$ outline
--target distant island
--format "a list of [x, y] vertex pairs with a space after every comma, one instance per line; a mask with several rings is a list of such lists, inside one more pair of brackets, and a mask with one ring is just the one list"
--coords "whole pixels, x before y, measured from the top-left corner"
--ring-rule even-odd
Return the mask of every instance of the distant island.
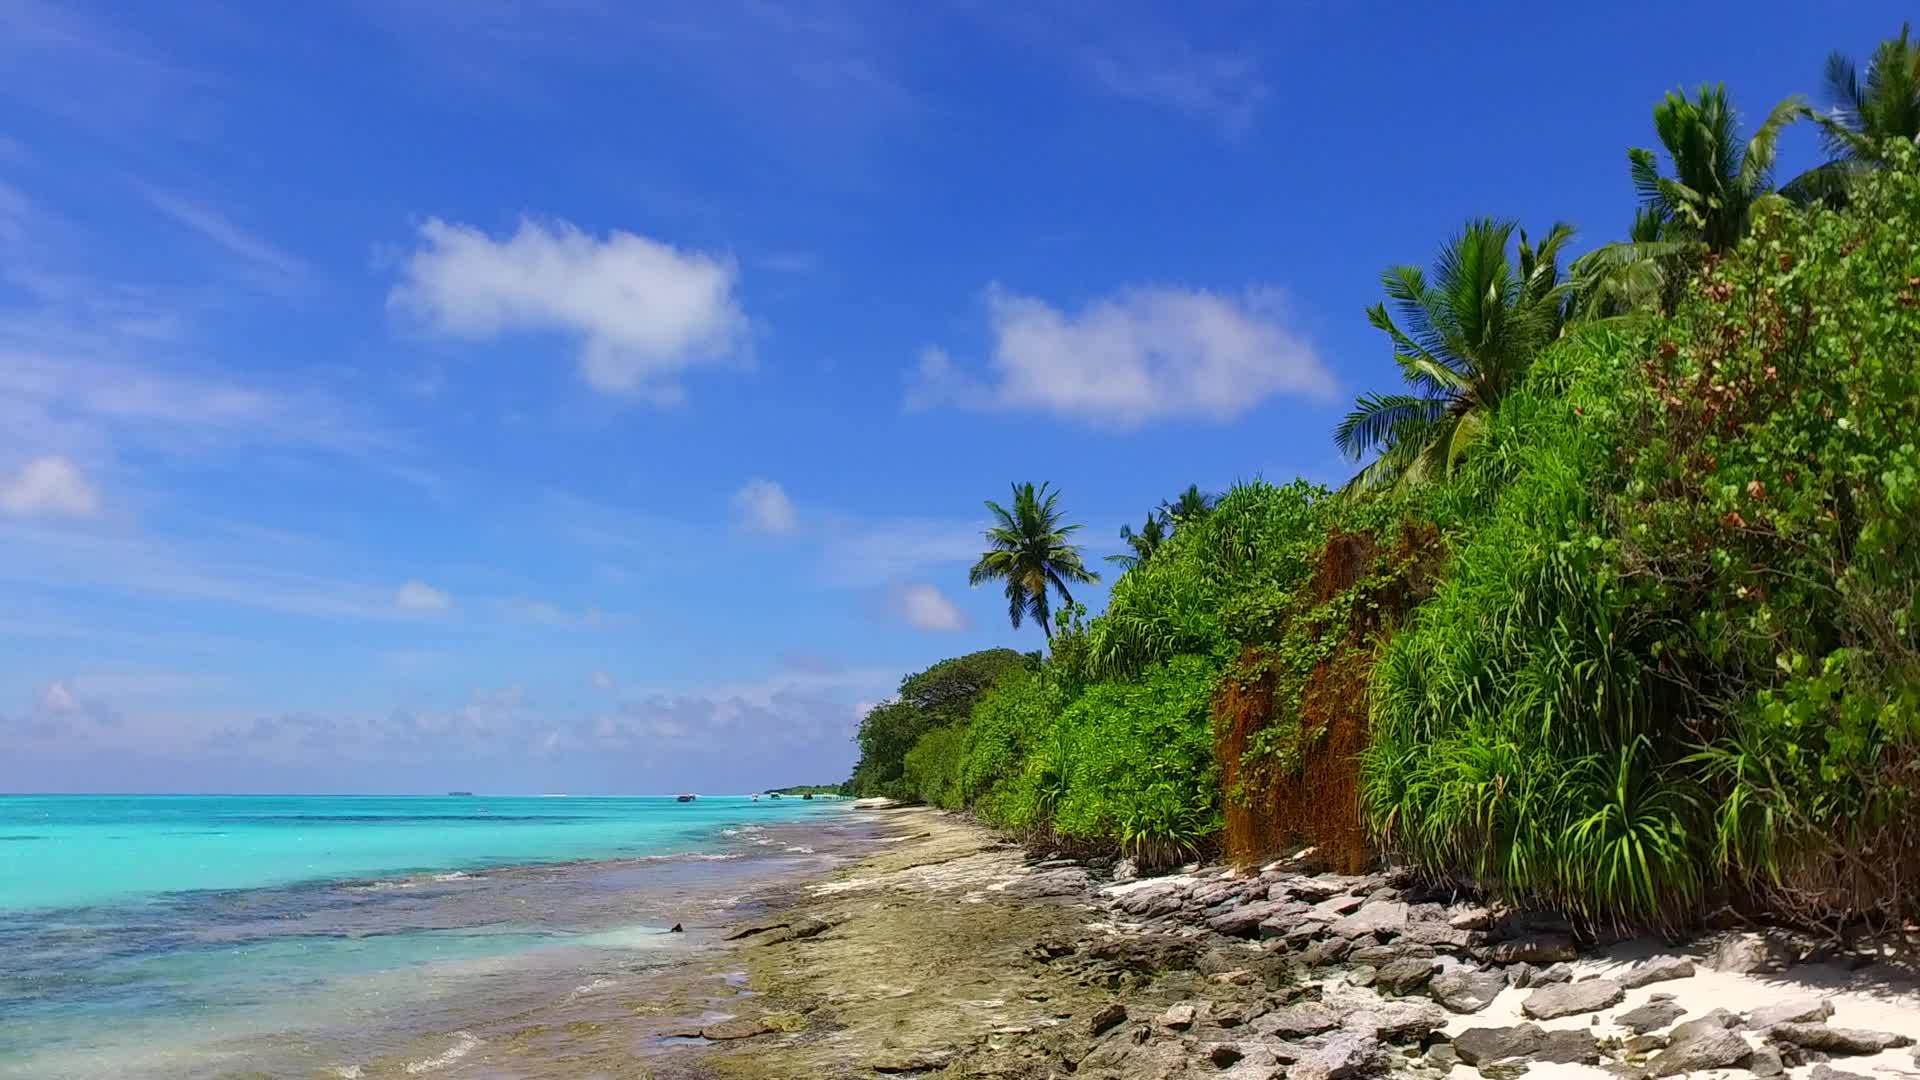
[[831, 785], [804, 785], [767, 789], [762, 793], [771, 796], [793, 796], [810, 797], [818, 795], [837, 796], [843, 794], [843, 785], [833, 784]]

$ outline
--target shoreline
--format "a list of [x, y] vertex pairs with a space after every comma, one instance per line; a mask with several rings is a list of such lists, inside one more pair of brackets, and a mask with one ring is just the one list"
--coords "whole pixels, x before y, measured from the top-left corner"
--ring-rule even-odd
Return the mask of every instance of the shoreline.
[[1517, 914], [1430, 892], [1401, 875], [1321, 873], [1308, 852], [1249, 874], [1222, 866], [1116, 884], [1072, 859], [1040, 859], [968, 819], [915, 807], [872, 812], [897, 838], [887, 850], [806, 883], [785, 910], [740, 928], [711, 966], [745, 982], [714, 1021], [721, 1036], [656, 1047], [650, 1077], [767, 1080], [803, 1077], [1198, 1078], [1331, 1080], [1392, 1076], [1434, 1080], [1649, 1080], [1658, 1076], [1910, 1079], [1920, 1062], [1920, 984], [1908, 969], [1868, 957], [1820, 956], [1773, 932], [1725, 932], [1676, 946], [1641, 937], [1603, 946], [1582, 945], [1553, 917]]

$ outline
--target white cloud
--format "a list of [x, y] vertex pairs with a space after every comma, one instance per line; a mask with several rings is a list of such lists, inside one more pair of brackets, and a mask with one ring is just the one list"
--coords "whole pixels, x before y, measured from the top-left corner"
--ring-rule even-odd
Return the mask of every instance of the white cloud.
[[403, 259], [402, 280], [390, 293], [389, 305], [420, 317], [435, 331], [471, 340], [490, 340], [514, 332], [561, 332], [581, 339], [580, 368], [587, 383], [602, 391], [638, 394], [666, 404], [680, 399], [679, 373], [695, 365], [743, 362], [749, 358], [748, 321], [735, 296], [739, 269], [730, 257], [680, 249], [622, 230], [599, 239], [564, 221], [547, 224], [526, 218], [510, 237], [496, 240], [474, 227], [431, 219], [421, 226], [419, 247]]
[[160, 212], [177, 223], [195, 232], [248, 265], [261, 285], [269, 290], [283, 292], [296, 290], [308, 280], [310, 270], [303, 261], [277, 248], [269, 242], [243, 229], [216, 210], [173, 193], [151, 188], [142, 188], [141, 194]]
[[78, 710], [80, 706], [78, 698], [66, 681], [56, 679], [43, 686], [37, 696], [36, 704], [39, 708], [52, 713], [70, 713]]
[[755, 478], [748, 481], [732, 498], [733, 505], [742, 525], [751, 531], [773, 535], [790, 534], [798, 524], [797, 511], [781, 485], [776, 482], [762, 478]]
[[933, 585], [916, 583], [905, 586], [899, 593], [897, 599], [900, 615], [912, 626], [918, 629], [935, 632], [954, 632], [965, 630], [969, 624], [963, 612]]
[[965, 566], [980, 557], [982, 523], [953, 520], [908, 518], [888, 519], [841, 518], [828, 522], [821, 548], [821, 573], [828, 585], [862, 587], [894, 584], [944, 568]]
[[78, 467], [69, 459], [58, 456], [42, 456], [26, 462], [10, 475], [0, 476], [0, 512], [20, 516], [92, 516], [99, 511], [99, 495]]
[[1230, 422], [1277, 393], [1325, 400], [1335, 396], [1336, 383], [1310, 343], [1290, 327], [1282, 297], [1275, 289], [1254, 289], [1238, 297], [1204, 290], [1163, 287], [1130, 287], [1072, 313], [994, 285], [985, 294], [993, 345], [987, 378], [968, 373], [938, 347], [924, 351], [908, 391], [908, 408], [950, 405], [973, 409], [1048, 412], [1100, 427], [1130, 429], [1175, 418]]
[[602, 691], [611, 691], [616, 688], [616, 682], [611, 674], [603, 670], [596, 670], [590, 674], [590, 683], [594, 689]]
[[395, 605], [400, 609], [412, 611], [444, 611], [452, 605], [451, 597], [445, 592], [420, 581], [408, 581], [398, 589], [395, 595]]

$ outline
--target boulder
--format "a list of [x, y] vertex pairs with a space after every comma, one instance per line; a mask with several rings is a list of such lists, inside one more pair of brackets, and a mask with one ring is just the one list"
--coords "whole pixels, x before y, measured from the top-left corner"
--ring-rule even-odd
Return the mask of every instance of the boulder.
[[1832, 1005], [1826, 999], [1800, 998], [1779, 1004], [1760, 1007], [1750, 1012], [1747, 1026], [1752, 1029], [1764, 1031], [1781, 1023], [1819, 1023], [1831, 1017], [1834, 1011]]
[[1723, 1008], [1716, 1008], [1701, 1016], [1675, 1026], [1668, 1034], [1670, 1042], [1678, 1042], [1691, 1039], [1716, 1031], [1737, 1029], [1740, 1025], [1739, 1017]]
[[1290, 1066], [1287, 1074], [1290, 1080], [1345, 1080], [1372, 1075], [1384, 1071], [1386, 1065], [1385, 1056], [1378, 1042], [1367, 1035], [1344, 1032], [1329, 1038], [1323, 1046], [1305, 1053]]
[[1259, 1034], [1291, 1039], [1320, 1034], [1341, 1027], [1342, 1014], [1319, 1002], [1303, 1002], [1273, 1011], [1252, 1021], [1251, 1026]]
[[1312, 903], [1316, 903], [1343, 894], [1347, 888], [1347, 883], [1342, 879], [1291, 877], [1284, 878], [1272, 886], [1268, 896], [1273, 899], [1289, 898]]
[[1593, 979], [1589, 981], [1544, 987], [1533, 991], [1521, 1005], [1522, 1014], [1532, 1019], [1545, 1020], [1598, 1011], [1620, 1003], [1625, 993], [1617, 982], [1607, 979]]
[[1651, 1002], [1615, 1016], [1615, 1022], [1636, 1033], [1644, 1033], [1665, 1027], [1686, 1014], [1686, 1010], [1670, 1001]]
[[1177, 1004], [1169, 1007], [1157, 1020], [1161, 1026], [1172, 1031], [1184, 1031], [1192, 1027], [1196, 1020], [1198, 1013], [1196, 1007], [1190, 1004]]
[[1533, 970], [1528, 983], [1528, 987], [1542, 987], [1569, 983], [1574, 981], [1574, 971], [1568, 963], [1560, 962], [1543, 969]]
[[1515, 1026], [1496, 1028], [1470, 1028], [1452, 1038], [1452, 1046], [1461, 1061], [1471, 1066], [1514, 1058], [1529, 1058], [1545, 1039], [1546, 1032], [1536, 1024], [1525, 1023]]
[[1626, 989], [1637, 989], [1659, 982], [1691, 977], [1696, 973], [1691, 960], [1676, 956], [1658, 956], [1635, 965], [1616, 979]]
[[1436, 970], [1435, 962], [1430, 959], [1408, 957], [1393, 961], [1380, 968], [1376, 976], [1375, 985], [1390, 993], [1400, 995], [1412, 993], [1427, 985]]
[[1835, 1069], [1823, 1063], [1815, 1064], [1811, 1071], [1810, 1080], [1870, 1080], [1870, 1078], [1858, 1074]]
[[1313, 909], [1316, 915], [1330, 921], [1347, 915], [1356, 911], [1366, 903], [1363, 898], [1344, 894], [1335, 896], [1315, 904]]
[[1094, 1013], [1089, 1020], [1089, 1034], [1096, 1037], [1126, 1021], [1128, 1016], [1126, 1007], [1118, 1002], [1110, 1003]]
[[1396, 940], [1396, 944], [1403, 946], [1411, 944], [1453, 950], [1465, 949], [1475, 941], [1476, 933], [1465, 930], [1457, 929], [1440, 922], [1411, 923]]
[[1124, 857], [1115, 865], [1112, 875], [1112, 881], [1117, 884], [1124, 884], [1136, 880], [1139, 876], [1139, 869], [1136, 860], [1131, 857]]
[[1207, 920], [1208, 927], [1216, 932], [1227, 936], [1252, 937], [1259, 933], [1262, 921], [1292, 913], [1303, 913], [1308, 910], [1305, 906], [1288, 901], [1259, 901], [1235, 906]]
[[1787, 943], [1775, 935], [1759, 933], [1731, 934], [1720, 940], [1706, 964], [1714, 970], [1733, 973], [1756, 973], [1778, 971], [1796, 960], [1796, 951]]
[[1398, 901], [1376, 900], [1366, 902], [1351, 914], [1343, 917], [1331, 925], [1330, 932], [1340, 937], [1353, 938], [1368, 934], [1397, 934], [1407, 927], [1409, 905]]
[[1347, 962], [1355, 964], [1367, 964], [1377, 966], [1383, 966], [1401, 958], [1402, 954], [1398, 948], [1388, 945], [1369, 945], [1362, 947], [1357, 947], [1350, 951], [1346, 958]]
[[1347, 1012], [1340, 1018], [1343, 1030], [1368, 1034], [1382, 1041], [1393, 1043], [1418, 1043], [1447, 1024], [1447, 1014], [1432, 1002], [1422, 1000], [1386, 1000]]
[[1328, 937], [1315, 941], [1300, 953], [1299, 959], [1302, 964], [1310, 968], [1319, 967], [1339, 962], [1344, 959], [1351, 949], [1351, 943], [1343, 939], [1335, 937]]
[[1745, 1067], [1756, 1077], [1778, 1077], [1784, 1074], [1785, 1068], [1781, 1055], [1770, 1046], [1754, 1049]]
[[1449, 1011], [1464, 1014], [1476, 1013], [1486, 1008], [1507, 985], [1507, 973], [1499, 968], [1480, 971], [1458, 970], [1437, 975], [1432, 978], [1428, 988], [1433, 998]]
[[1492, 927], [1497, 919], [1497, 915], [1489, 908], [1479, 905], [1459, 905], [1449, 911], [1447, 922], [1451, 928], [1465, 931], [1486, 930]]
[[1600, 1057], [1596, 1038], [1590, 1031], [1583, 1029], [1547, 1030], [1531, 1055], [1535, 1061], [1559, 1063], [1597, 1064]]
[[1735, 1031], [1720, 1028], [1701, 1030], [1689, 1037], [1671, 1039], [1667, 1048], [1656, 1055], [1646, 1065], [1652, 1077], [1665, 1077], [1687, 1072], [1732, 1067], [1751, 1058], [1752, 1048], [1743, 1037]]
[[1768, 1036], [1776, 1042], [1786, 1043], [1806, 1049], [1842, 1054], [1869, 1054], [1913, 1044], [1913, 1039], [1904, 1035], [1860, 1029], [1837, 1028], [1821, 1023], [1780, 1023], [1768, 1029]]

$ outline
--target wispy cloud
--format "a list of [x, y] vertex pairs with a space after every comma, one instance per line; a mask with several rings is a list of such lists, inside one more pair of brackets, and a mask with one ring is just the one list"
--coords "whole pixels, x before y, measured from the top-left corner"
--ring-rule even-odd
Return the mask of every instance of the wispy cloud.
[[981, 551], [981, 525], [976, 522], [927, 518], [897, 518], [863, 519], [840, 517], [827, 520], [820, 536], [820, 555], [823, 580], [829, 585], [854, 588], [898, 584], [937, 569], [950, 569], [973, 562]]
[[963, 4], [960, 8], [1024, 47], [1054, 58], [1070, 75], [1100, 94], [1182, 113], [1214, 126], [1228, 137], [1238, 137], [1252, 128], [1272, 95], [1258, 53], [1238, 42], [1202, 42], [1142, 4], [1068, 2], [1037, 5]]
[[199, 235], [241, 262], [255, 281], [265, 290], [283, 294], [296, 292], [305, 287], [312, 275], [312, 270], [304, 261], [282, 250], [263, 238], [240, 227], [216, 209], [178, 194], [142, 185], [140, 193], [154, 208], [173, 221]]
[[25, 462], [10, 475], [0, 475], [0, 513], [21, 516], [48, 516], [91, 517], [99, 511], [100, 499], [93, 485], [73, 462], [61, 456], [42, 456]]
[[1048, 412], [1093, 426], [1125, 430], [1175, 418], [1230, 422], [1275, 395], [1288, 394], [1321, 401], [1332, 399], [1337, 384], [1315, 349], [1291, 324], [1284, 298], [1276, 289], [1255, 289], [1237, 296], [1203, 290], [1160, 287], [1130, 287], [1071, 312], [994, 285], [985, 294], [992, 351], [986, 375], [967, 371], [938, 346], [925, 349], [912, 373], [906, 403], [910, 409], [948, 405], [977, 410]]
[[910, 625], [917, 629], [934, 632], [955, 632], [967, 629], [969, 622], [958, 606], [933, 585], [922, 583], [915, 583], [904, 586], [896, 592], [895, 602], [900, 616]]
[[782, 486], [776, 482], [762, 478], [755, 478], [748, 481], [733, 497], [732, 502], [736, 516], [742, 527], [752, 532], [768, 535], [785, 535], [793, 532], [799, 523], [797, 510]]

